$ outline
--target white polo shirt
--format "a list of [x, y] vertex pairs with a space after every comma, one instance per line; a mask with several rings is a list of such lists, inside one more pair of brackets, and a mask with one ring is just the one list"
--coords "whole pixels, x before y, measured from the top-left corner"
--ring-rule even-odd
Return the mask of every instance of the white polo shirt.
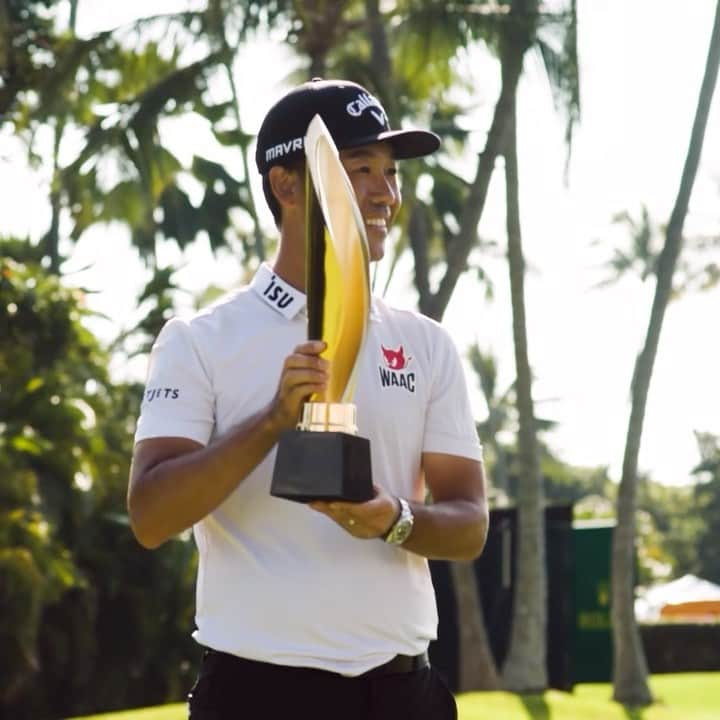
[[[398, 654], [420, 654], [436, 636], [437, 609], [426, 559], [378, 540], [357, 540], [326, 517], [301, 504], [272, 497], [269, 491], [275, 457], [274, 448], [221, 505], [193, 527], [199, 553], [195, 638], [203, 645], [240, 656], [283, 665], [313, 667], [356, 676]], [[277, 277], [268, 265], [262, 265], [251, 285], [188, 320], [172, 319], [161, 332], [152, 350], [147, 384], [135, 440], [180, 435], [207, 445], [273, 400], [285, 357], [306, 338], [305, 296]], [[420, 460], [423, 452], [441, 452], [480, 460], [481, 454], [459, 357], [451, 339], [439, 324], [416, 313], [393, 309], [374, 297], [367, 339], [360, 359], [355, 395], [360, 435], [370, 439], [373, 481], [393, 494], [422, 502], [425, 494]]]

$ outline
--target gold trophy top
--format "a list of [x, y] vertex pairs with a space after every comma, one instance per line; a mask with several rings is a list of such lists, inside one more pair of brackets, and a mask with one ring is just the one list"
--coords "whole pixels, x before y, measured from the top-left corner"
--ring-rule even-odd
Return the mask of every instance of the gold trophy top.
[[[321, 117], [317, 114], [310, 123], [304, 142], [307, 163], [306, 190], [306, 279], [309, 339], [323, 339], [327, 345], [321, 356], [331, 362], [326, 392], [310, 397], [311, 403], [351, 403], [355, 386], [358, 358], [362, 351], [367, 331], [370, 305], [369, 252], [365, 227], [352, 186], [340, 159], [339, 152]], [[341, 420], [340, 425], [347, 425], [349, 421]]]

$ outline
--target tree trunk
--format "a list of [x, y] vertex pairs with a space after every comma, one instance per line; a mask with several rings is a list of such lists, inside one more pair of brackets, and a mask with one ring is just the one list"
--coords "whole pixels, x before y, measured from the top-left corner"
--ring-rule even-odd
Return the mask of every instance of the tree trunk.
[[420, 308], [421, 312], [435, 319], [440, 319], [443, 315], [459, 278], [466, 268], [469, 253], [477, 243], [479, 222], [481, 218], [496, 160], [501, 153], [505, 138], [509, 105], [517, 87], [520, 71], [519, 67], [516, 75], [503, 73], [503, 83], [499, 99], [496, 105], [484, 150], [479, 156], [476, 174], [469, 191], [461, 216], [460, 231], [453, 247], [453, 252], [448, 254], [446, 270], [435, 294], [430, 296], [425, 307]]
[[679, 190], [666, 233], [665, 243], [658, 261], [656, 287], [644, 346], [636, 361], [631, 388], [632, 400], [617, 507], [617, 524], [613, 539], [612, 562], [612, 608], [614, 655], [613, 678], [613, 698], [618, 702], [635, 706], [649, 704], [652, 698], [647, 681], [647, 667], [634, 613], [634, 570], [635, 522], [638, 462], [647, 398], [665, 312], [670, 299], [673, 277], [683, 242], [683, 228], [701, 154], [708, 116], [717, 79], [720, 56], [720, 2], [718, 2], [704, 76]]
[[384, 22], [381, 13], [379, 0], [365, 0], [365, 11], [367, 31], [371, 46], [371, 55], [370, 64], [374, 82], [387, 113], [391, 127], [400, 127], [401, 115], [397, 92], [394, 91], [394, 81], [392, 65]]
[[8, 9], [6, 0], [0, 0], [0, 74], [4, 79], [9, 77], [11, 73], [12, 51], [12, 32], [10, 24]]
[[304, 0], [293, 3], [295, 13], [302, 25], [302, 30], [299, 35], [299, 45], [310, 60], [310, 64], [308, 72], [310, 78], [317, 77], [326, 78], [328, 52], [342, 40], [347, 27], [343, 21], [343, 15], [349, 0]]
[[458, 691], [463, 692], [478, 690], [499, 690], [500, 684], [495, 661], [490, 648], [483, 618], [481, 599], [477, 584], [473, 562], [458, 562], [450, 563], [456, 602], [459, 631], [459, 674]]
[[70, 11], [69, 26], [74, 30], [76, 23], [77, 13], [79, 0], [70, 0]]
[[426, 313], [432, 299], [432, 294], [429, 284], [430, 263], [428, 258], [429, 234], [428, 222], [425, 209], [420, 203], [416, 202], [413, 194], [410, 206], [410, 213], [407, 228], [410, 246], [414, 257], [414, 284], [418, 294], [418, 307], [421, 313]]
[[[542, 476], [540, 470], [533, 402], [531, 373], [528, 354], [524, 294], [524, 263], [520, 219], [515, 96], [513, 94], [509, 109], [505, 152], [508, 252], [513, 320], [513, 332], [517, 378], [516, 389], [519, 424], [518, 442], [520, 471], [517, 502], [518, 513], [515, 587], [509, 651], [503, 669], [503, 685], [510, 690], [520, 692], [542, 691], [547, 687], [546, 646], [547, 603]], [[521, 66], [524, 50], [509, 51], [506, 62]]]
[[[59, 115], [56, 122], [53, 144], [53, 166], [50, 195], [51, 215], [51, 221], [49, 229], [42, 239], [43, 251], [49, 260], [49, 272], [60, 275], [61, 260], [59, 247], [60, 241], [59, 229], [61, 209], [61, 189], [62, 185], [59, 158], [60, 148], [63, 138], [66, 120], [65, 116]], [[70, 7], [69, 30], [74, 37], [76, 25], [78, 0], [71, 0]]]
[[501, 443], [496, 439], [491, 443], [495, 453], [495, 464], [493, 470], [493, 485], [496, 491], [502, 494], [503, 499], [507, 499], [510, 495], [508, 471], [508, 467], [507, 454]]
[[49, 260], [48, 271], [59, 276], [61, 261], [59, 247], [60, 241], [59, 230], [61, 207], [61, 185], [59, 159], [59, 148], [63, 136], [65, 123], [64, 118], [59, 117], [54, 130], [53, 153], [53, 167], [50, 193], [51, 219], [50, 226], [42, 239], [43, 253]]
[[[241, 142], [240, 147], [244, 173], [243, 182], [247, 189], [248, 204], [247, 209], [251, 217], [253, 224], [254, 245], [255, 253], [260, 263], [264, 262], [266, 258], [265, 245], [265, 240], [261, 229], [250, 181], [250, 172], [248, 158], [249, 144]], [[224, 63], [230, 86], [233, 100], [233, 107], [238, 135], [244, 135], [242, 128], [239, 103], [239, 97], [233, 74], [232, 60], [235, 56], [235, 52], [231, 52], [224, 36], [223, 37], [224, 45], [230, 56]]]

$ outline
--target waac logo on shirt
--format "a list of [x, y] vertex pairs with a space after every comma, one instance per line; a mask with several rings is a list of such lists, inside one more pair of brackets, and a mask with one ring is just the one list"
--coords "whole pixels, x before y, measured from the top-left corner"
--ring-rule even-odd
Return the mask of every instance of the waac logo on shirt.
[[378, 366], [379, 373], [382, 387], [401, 387], [412, 393], [415, 391], [415, 373], [407, 370], [413, 357], [406, 355], [404, 347], [401, 344], [397, 349], [387, 348], [383, 345], [381, 347], [383, 364]]

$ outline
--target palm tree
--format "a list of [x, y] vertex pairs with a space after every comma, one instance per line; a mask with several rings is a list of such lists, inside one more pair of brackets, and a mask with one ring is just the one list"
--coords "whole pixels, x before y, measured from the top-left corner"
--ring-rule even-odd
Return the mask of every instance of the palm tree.
[[683, 228], [702, 150], [704, 136], [720, 63], [720, 2], [718, 2], [702, 84], [679, 190], [665, 235], [665, 242], [657, 262], [657, 281], [644, 345], [636, 360], [631, 386], [631, 406], [617, 506], [617, 523], [613, 538], [612, 561], [612, 606], [614, 657], [613, 672], [613, 698], [619, 702], [634, 706], [650, 704], [652, 697], [647, 681], [647, 666], [634, 614], [634, 557], [638, 459], [648, 393], [665, 312], [671, 297], [674, 272], [683, 246]]
[[462, 692], [479, 690], [486, 691], [498, 690], [501, 685], [496, 663], [491, 650], [483, 616], [481, 592], [478, 585], [474, 562], [468, 561], [450, 562], [450, 568], [456, 603], [458, 622], [459, 664], [457, 691]]
[[[654, 222], [650, 216], [647, 208], [644, 204], [640, 210], [640, 216], [638, 220], [628, 211], [617, 213], [613, 218], [613, 222], [624, 226], [629, 231], [629, 247], [614, 247], [612, 256], [604, 265], [609, 271], [609, 276], [598, 283], [598, 287], [606, 287], [618, 281], [629, 273], [638, 277], [643, 283], [656, 277], [658, 262], [666, 227]], [[707, 291], [717, 286], [720, 281], [720, 266], [718, 262], [718, 249], [720, 249], [720, 235], [702, 234], [685, 237], [683, 243], [683, 253], [677, 260], [670, 299], [673, 300], [690, 291]]]
[[[74, 242], [94, 223], [118, 221], [129, 227], [131, 239], [153, 274], [142, 294], [152, 307], [136, 329], [154, 338], [173, 305], [172, 271], [158, 267], [156, 250], [159, 240], [175, 240], [182, 249], [204, 234], [214, 250], [229, 243], [242, 243], [242, 260], [265, 257], [265, 244], [251, 191], [247, 155], [251, 137], [242, 131], [236, 90], [230, 69], [241, 40], [262, 21], [258, 12], [225, 11], [224, 0], [212, 0], [205, 11], [152, 16], [85, 38], [75, 37], [72, 26], [66, 36], [53, 36], [42, 23], [22, 35], [25, 44], [10, 47], [8, 65], [21, 68], [0, 98], [17, 133], [25, 136], [32, 156], [38, 127], [49, 125], [55, 136], [51, 156], [51, 223], [40, 244], [53, 272], [61, 272], [61, 240]], [[185, 167], [163, 143], [160, 127], [165, 118], [192, 113], [206, 117], [218, 142], [240, 146], [245, 173], [239, 181], [219, 163], [197, 156]], [[206, 91], [211, 76], [224, 69], [229, 81], [231, 100], [214, 104]], [[74, 161], [61, 167], [65, 129], [71, 127], [84, 133], [83, 144]], [[181, 50], [199, 39], [209, 51], [196, 62], [183, 66], [179, 61]], [[34, 51], [43, 41], [55, 57], [52, 69], [34, 65], [42, 55]], [[143, 47], [128, 52], [124, 41], [129, 33], [144, 34]], [[204, 192], [200, 203], [192, 202], [186, 190], [190, 177]], [[158, 33], [175, 39], [171, 55], [153, 39]], [[61, 238], [61, 218], [71, 219], [69, 236]], [[240, 226], [231, 214], [238, 211], [248, 220]], [[71, 2], [71, 21], [77, 16], [78, 1]], [[0, 16], [0, 32], [4, 36], [4, 22]], [[29, 89], [34, 89], [38, 99], [34, 102]], [[234, 30], [235, 44], [227, 39]], [[106, 184], [102, 188], [99, 178], [102, 173]]]
[[[519, 213], [517, 157], [515, 131], [516, 97], [525, 54], [534, 44], [540, 50], [556, 96], [567, 110], [569, 140], [573, 123], [577, 119], [579, 104], [575, 34], [576, 20], [575, 3], [571, 1], [568, 11], [557, 16], [543, 14], [537, 1], [518, 1], [495, 6], [495, 14], [481, 4], [458, 4], [452, 9], [459, 15], [455, 19], [446, 6], [434, 8], [443, 14], [442, 24], [436, 14], [434, 27], [449, 27], [457, 33], [459, 28], [489, 40], [498, 53], [501, 63], [502, 85], [484, 150], [480, 157], [475, 178], [465, 190], [459, 214], [459, 230], [449, 243], [445, 242], [445, 270], [436, 292], [431, 292], [427, 276], [418, 283], [422, 310], [433, 317], [441, 317], [461, 273], [466, 269], [469, 253], [477, 243], [477, 231], [496, 158], [505, 155], [507, 199], [508, 258], [511, 280], [513, 328], [518, 379], [516, 390], [520, 429], [518, 441], [521, 480], [518, 500], [519, 528], [516, 587], [523, 588], [515, 605], [510, 649], [503, 672], [503, 681], [510, 689], [535, 690], [546, 686], [545, 647], [546, 601], [544, 552], [543, 501], [525, 324], [523, 280], [524, 274]], [[549, 23], [562, 37], [565, 59], [540, 37], [540, 28]], [[427, 244], [410, 238], [416, 254], [416, 270], [429, 267], [426, 254]], [[424, 231], [428, 222], [418, 225]], [[426, 4], [426, 18], [431, 13]]]
[[492, 455], [491, 478], [494, 489], [499, 492], [504, 503], [509, 493], [509, 480], [508, 453], [498, 437], [502, 431], [506, 430], [513, 412], [515, 382], [500, 395], [497, 391], [497, 360], [491, 352], [483, 352], [476, 343], [469, 348], [468, 358], [476, 375], [488, 409], [487, 419], [478, 424], [478, 431], [485, 451], [490, 451]]
[[518, 537], [517, 566], [509, 651], [503, 669], [503, 683], [509, 689], [518, 691], [541, 690], [547, 686], [546, 650], [547, 596], [546, 586], [543, 495], [532, 393], [532, 383], [527, 344], [524, 292], [524, 261], [522, 247], [519, 200], [519, 177], [517, 153], [516, 101], [517, 87], [526, 50], [531, 46], [538, 5], [534, 0], [516, 0], [511, 7], [510, 21], [501, 39], [500, 53], [504, 87], [508, 87], [508, 109], [504, 151], [506, 187], [508, 250], [517, 384], [516, 390], [519, 420], [518, 440], [520, 475], [518, 486]]
[[[517, 587], [521, 587], [523, 601], [515, 604], [510, 650], [504, 671], [504, 682], [514, 690], [532, 690], [546, 687], [545, 650], [546, 605], [542, 492], [525, 327], [523, 281], [524, 272], [520, 231], [515, 127], [516, 97], [524, 56], [533, 45], [540, 49], [555, 95], [567, 111], [568, 142], [579, 110], [576, 39], [576, 7], [572, 0], [567, 12], [556, 15], [541, 13], [538, 0], [519, 0], [508, 3], [465, 3], [407, 2], [408, 20], [398, 25], [407, 35], [412, 34], [411, 48], [424, 43], [430, 77], [437, 66], [447, 66], [448, 52], [451, 56], [462, 41], [483, 39], [499, 53], [503, 81], [484, 150], [480, 156], [474, 180], [468, 185], [439, 166], [433, 170], [434, 200], [442, 210], [438, 219], [426, 205], [422, 212], [413, 204], [407, 228], [415, 258], [415, 272], [421, 312], [440, 320], [460, 275], [467, 269], [469, 252], [478, 244], [477, 230], [497, 156], [505, 155], [508, 211], [508, 256], [511, 279], [514, 334], [517, 371], [517, 397], [520, 422], [519, 449], [522, 482], [519, 497], [519, 535]], [[440, 232], [445, 266], [437, 291], [432, 292], [429, 277], [432, 265], [430, 251]], [[546, 25], [560, 35], [564, 52], [558, 53], [542, 39], [539, 30]], [[451, 209], [457, 215], [456, 230], [449, 229], [443, 218]], [[457, 597], [472, 597], [471, 591], [456, 592]], [[445, 64], [436, 60], [445, 53]], [[457, 582], [463, 577], [454, 573]]]
[[[425, 103], [434, 108], [435, 128], [446, 137], [463, 141], [467, 133], [459, 129], [454, 121], [461, 109], [449, 103], [442, 94], [417, 84], [434, 79], [438, 85], [467, 84], [467, 80], [453, 76], [448, 68], [457, 50], [471, 43], [482, 42], [497, 56], [508, 27], [520, 24], [530, 32], [530, 46], [540, 52], [557, 107], [566, 115], [566, 139], [570, 142], [573, 126], [579, 115], [579, 83], [577, 65], [575, 0], [568, 0], [566, 10], [546, 10], [539, 1], [534, 3], [527, 14], [511, 2], [459, 2], [450, 4], [436, 0], [406, 0], [398, 5], [405, 12], [395, 31], [398, 58], [406, 73], [414, 76], [412, 87], [423, 89]], [[441, 319], [461, 274], [467, 270], [469, 255], [478, 245], [478, 228], [496, 161], [503, 153], [508, 125], [507, 120], [516, 86], [511, 73], [504, 73], [500, 95], [496, 103], [484, 149], [479, 155], [475, 177], [468, 183], [438, 164], [430, 170], [434, 181], [442, 180], [443, 197], [433, 194], [432, 205], [447, 198], [450, 187], [447, 175], [451, 173], [454, 194], [461, 202], [446, 204], [431, 223], [416, 223], [420, 238], [416, 240], [410, 227], [410, 243], [416, 258], [416, 275], [419, 267], [434, 272], [435, 265], [427, 253], [438, 241], [443, 251], [437, 258], [445, 267], [436, 290], [432, 292], [429, 274], [417, 278], [420, 310], [432, 318]], [[455, 230], [443, 239], [432, 232], [434, 228], [447, 228], [443, 221], [445, 214], [453, 214]], [[429, 228], [427, 243], [421, 234]]]

